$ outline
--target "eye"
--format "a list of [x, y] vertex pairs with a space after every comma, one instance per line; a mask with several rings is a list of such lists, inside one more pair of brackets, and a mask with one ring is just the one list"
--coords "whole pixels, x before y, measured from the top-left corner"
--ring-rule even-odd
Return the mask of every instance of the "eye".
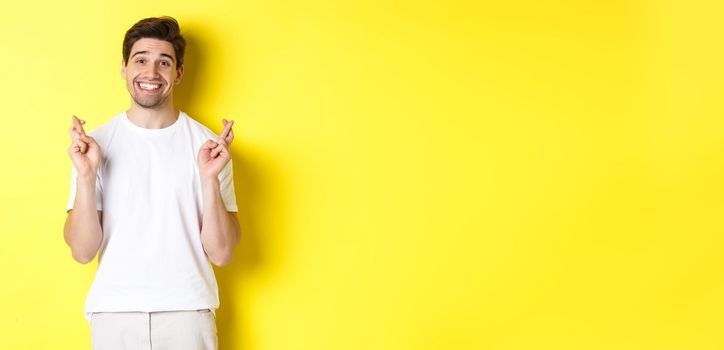
[[137, 59], [136, 62], [137, 63], [143, 64], [144, 62], [144, 60], [142, 59]]
[[163, 66], [167, 66], [170, 64], [166, 61], [161, 61], [161, 65]]

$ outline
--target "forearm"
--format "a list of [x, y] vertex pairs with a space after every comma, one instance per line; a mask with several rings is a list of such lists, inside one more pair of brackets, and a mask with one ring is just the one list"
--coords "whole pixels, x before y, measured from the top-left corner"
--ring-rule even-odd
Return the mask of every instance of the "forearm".
[[228, 264], [232, 260], [233, 250], [240, 240], [240, 228], [235, 215], [227, 211], [222, 199], [220, 191], [220, 185], [218, 179], [212, 179], [202, 180], [203, 210], [203, 214], [201, 234], [201, 241], [204, 249], [209, 259], [214, 265], [221, 266]]
[[102, 230], [98, 213], [96, 209], [95, 188], [95, 177], [89, 178], [79, 176], [77, 179], [76, 195], [72, 211], [68, 214], [64, 230], [64, 236], [66, 243], [70, 246], [74, 259], [84, 264], [93, 260], [102, 242]]

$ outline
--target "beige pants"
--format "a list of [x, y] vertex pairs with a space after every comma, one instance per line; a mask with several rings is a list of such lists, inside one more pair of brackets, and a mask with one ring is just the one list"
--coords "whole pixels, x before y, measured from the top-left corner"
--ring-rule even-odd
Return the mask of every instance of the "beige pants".
[[139, 312], [101, 312], [93, 313], [90, 317], [91, 341], [93, 350], [217, 350], [218, 346], [215, 317], [213, 313], [207, 309], [187, 311]]

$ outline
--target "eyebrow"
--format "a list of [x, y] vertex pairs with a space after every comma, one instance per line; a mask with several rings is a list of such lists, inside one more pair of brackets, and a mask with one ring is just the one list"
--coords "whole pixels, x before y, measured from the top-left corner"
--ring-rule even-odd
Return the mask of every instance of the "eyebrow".
[[[130, 57], [132, 58], [139, 54], [149, 54], [149, 51], [139, 51], [135, 53]], [[162, 53], [159, 55], [167, 57], [173, 61], [174, 63], [175, 61], [175, 60], [171, 55], [164, 53]]]

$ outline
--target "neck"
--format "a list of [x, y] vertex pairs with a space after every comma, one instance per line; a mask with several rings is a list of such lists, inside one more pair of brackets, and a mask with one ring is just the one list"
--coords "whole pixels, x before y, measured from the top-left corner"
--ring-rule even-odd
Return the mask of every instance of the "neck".
[[178, 110], [173, 105], [173, 103], [164, 103], [163, 105], [153, 108], [146, 108], [138, 105], [133, 101], [131, 107], [126, 112], [129, 119], [132, 123], [140, 127], [151, 129], [159, 129], [167, 127], [173, 124], [178, 118], [180, 114]]

